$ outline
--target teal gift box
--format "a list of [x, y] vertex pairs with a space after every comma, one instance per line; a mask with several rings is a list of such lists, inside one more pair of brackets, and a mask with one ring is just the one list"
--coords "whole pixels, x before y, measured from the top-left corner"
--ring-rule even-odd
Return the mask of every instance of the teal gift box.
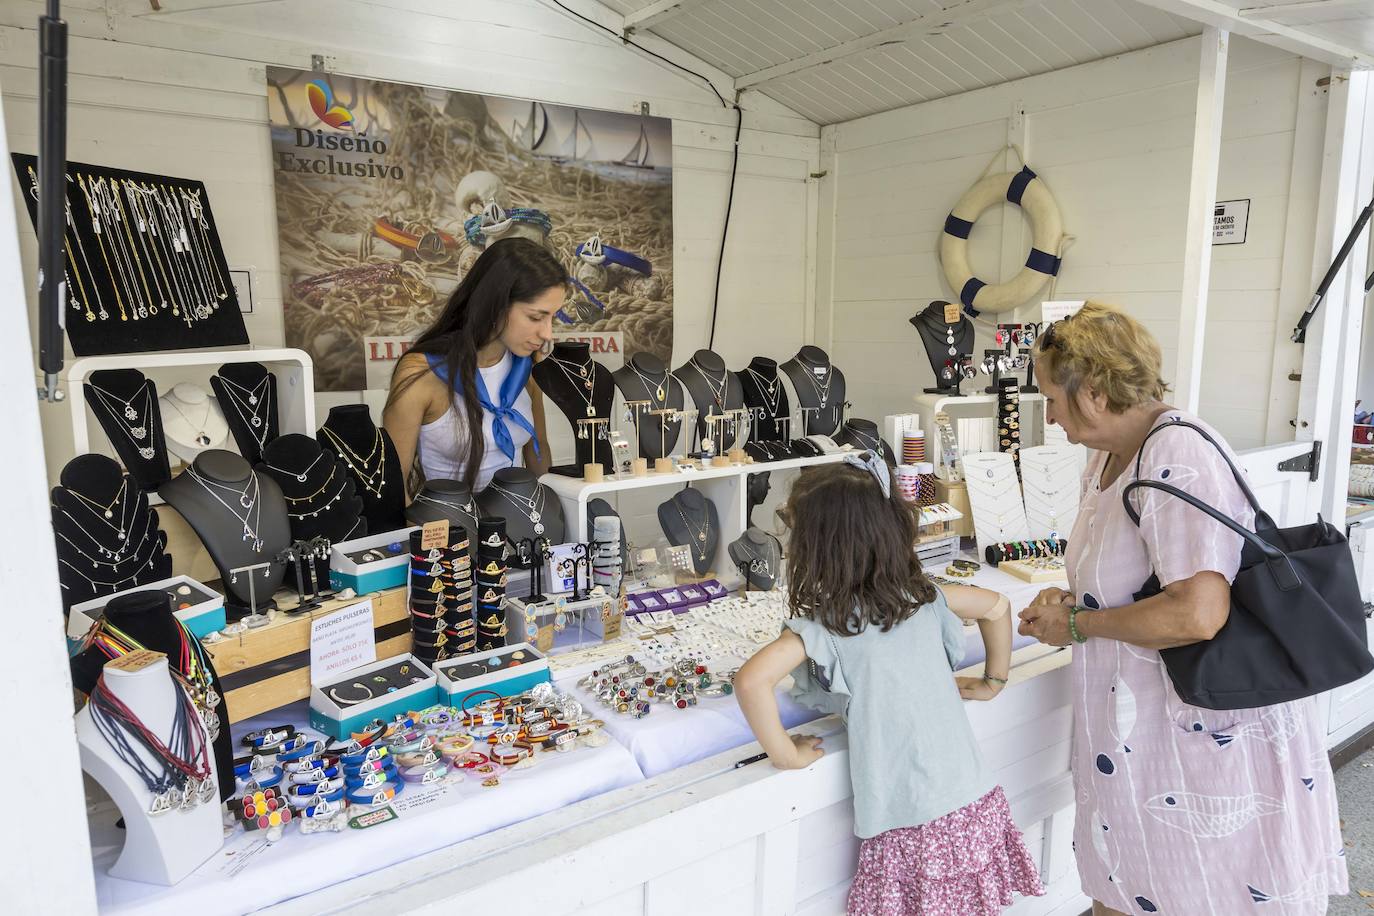
[[[69, 612], [67, 634], [69, 640], [79, 643], [102, 614], [109, 601], [119, 595], [148, 591], [165, 591], [172, 598], [174, 614], [195, 637], [201, 638], [226, 627], [226, 615], [223, 595], [188, 576], [180, 575], [100, 597], [73, 605]], [[190, 606], [178, 610], [179, 599], [189, 602]], [[182, 593], [177, 590], [184, 588], [188, 591]]]
[[[420, 530], [417, 526], [405, 528], [338, 543], [332, 546], [330, 561], [330, 582], [335, 591], [351, 587], [358, 596], [406, 584], [410, 560], [409, 539], [411, 533]], [[348, 555], [383, 547], [397, 542], [403, 547], [400, 554], [369, 562], [359, 562]]]
[[[389, 721], [408, 712], [426, 709], [436, 703], [436, 678], [434, 673], [411, 655], [407, 654], [379, 661], [330, 676], [326, 682], [312, 685], [310, 695], [310, 723], [313, 728], [334, 738], [345, 739], [351, 734], [363, 731], [373, 721], [379, 719]], [[348, 688], [356, 683], [369, 684], [372, 672], [399, 665], [413, 665], [421, 680], [393, 692], [384, 693], [360, 703], [342, 705], [330, 696], [331, 688]]]
[[551, 682], [548, 660], [529, 643], [519, 643], [440, 662], [435, 667], [438, 683], [438, 703], [465, 709], [493, 696], [509, 697], [524, 693], [540, 683]]

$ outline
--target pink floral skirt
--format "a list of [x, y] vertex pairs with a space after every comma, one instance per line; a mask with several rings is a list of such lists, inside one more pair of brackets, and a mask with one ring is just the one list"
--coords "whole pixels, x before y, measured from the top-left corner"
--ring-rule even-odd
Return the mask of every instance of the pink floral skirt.
[[975, 802], [922, 826], [890, 830], [861, 843], [857, 873], [849, 892], [847, 912], [853, 916], [994, 916], [1013, 902], [1013, 892], [1033, 897], [1045, 894], [1037, 870], [1012, 819], [1004, 792], [999, 786]]

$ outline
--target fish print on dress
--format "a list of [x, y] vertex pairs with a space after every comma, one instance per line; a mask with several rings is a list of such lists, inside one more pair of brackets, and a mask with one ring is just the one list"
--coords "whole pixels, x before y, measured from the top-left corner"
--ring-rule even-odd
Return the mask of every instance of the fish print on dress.
[[1287, 760], [1289, 742], [1297, 735], [1302, 723], [1291, 704], [1283, 704], [1278, 706], [1268, 707], [1261, 713], [1259, 722], [1249, 723], [1236, 729], [1230, 729], [1223, 733], [1214, 732], [1210, 735], [1219, 747], [1227, 747], [1237, 739], [1252, 739], [1269, 743], [1279, 760]]
[[1117, 750], [1129, 754], [1132, 750], [1127, 743], [1134, 729], [1137, 715], [1135, 697], [1128, 683], [1119, 674], [1111, 687], [1113, 698], [1113, 736], [1118, 744]]
[[1093, 819], [1093, 824], [1097, 827], [1092, 834], [1093, 847], [1099, 859], [1107, 869], [1107, 880], [1115, 882], [1115, 874], [1117, 870], [1117, 864], [1110, 852], [1107, 839], [1110, 829], [1107, 824], [1103, 822], [1099, 812]]
[[1322, 875], [1312, 875], [1292, 891], [1280, 894], [1263, 892], [1251, 884], [1246, 886], [1255, 904], [1277, 903], [1282, 904], [1305, 904], [1310, 905], [1325, 904], [1327, 896], [1327, 884]]
[[1146, 801], [1145, 810], [1158, 821], [1194, 837], [1216, 838], [1228, 836], [1241, 830], [1257, 819], [1284, 811], [1284, 806], [1280, 800], [1257, 793], [1240, 796], [1218, 796], [1189, 792], [1159, 794]]

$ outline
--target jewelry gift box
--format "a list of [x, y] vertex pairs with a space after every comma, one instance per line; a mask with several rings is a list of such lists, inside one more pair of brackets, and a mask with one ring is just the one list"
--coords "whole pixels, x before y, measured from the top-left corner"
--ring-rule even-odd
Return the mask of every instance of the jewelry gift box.
[[538, 684], [551, 681], [547, 658], [530, 644], [522, 642], [442, 662], [435, 666], [438, 683], [438, 703], [463, 709], [470, 705], [469, 697], [479, 701], [491, 694], [503, 697], [524, 693]]
[[74, 640], [81, 640], [101, 615], [107, 603], [116, 596], [130, 593], [161, 590], [167, 592], [172, 599], [174, 614], [198, 639], [226, 627], [224, 596], [189, 576], [179, 575], [73, 605], [68, 616], [68, 638]]
[[[375, 719], [390, 720], [409, 711], [425, 709], [436, 703], [437, 680], [434, 673], [408, 653], [402, 656], [381, 660], [331, 676], [324, 683], [312, 685], [310, 691], [310, 727], [335, 738], [343, 739], [354, 733], [360, 732]], [[408, 685], [388, 692], [381, 692], [369, 699], [356, 703], [340, 703], [334, 695], [348, 699], [353, 695], [344, 693], [361, 685], [360, 691], [370, 691], [376, 672], [396, 668], [412, 667], [412, 672], [404, 672], [407, 677], [419, 678]]]
[[[333, 589], [351, 588], [360, 596], [373, 592], [406, 584], [410, 561], [409, 534], [420, 529], [414, 526], [338, 543], [332, 546], [330, 564], [330, 582]], [[360, 556], [375, 553], [378, 558], [374, 560], [360, 560]], [[399, 543], [401, 552], [388, 556], [388, 551]]]

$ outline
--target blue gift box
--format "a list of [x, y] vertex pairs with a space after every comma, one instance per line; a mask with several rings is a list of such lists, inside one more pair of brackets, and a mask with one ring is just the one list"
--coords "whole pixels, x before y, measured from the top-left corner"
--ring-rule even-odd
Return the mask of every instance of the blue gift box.
[[[419, 530], [418, 525], [338, 543], [332, 546], [330, 562], [330, 584], [335, 589], [352, 588], [358, 596], [406, 584], [410, 564], [409, 537], [412, 532]], [[399, 542], [402, 546], [401, 554], [370, 562], [358, 563], [347, 555], [386, 546]]]

